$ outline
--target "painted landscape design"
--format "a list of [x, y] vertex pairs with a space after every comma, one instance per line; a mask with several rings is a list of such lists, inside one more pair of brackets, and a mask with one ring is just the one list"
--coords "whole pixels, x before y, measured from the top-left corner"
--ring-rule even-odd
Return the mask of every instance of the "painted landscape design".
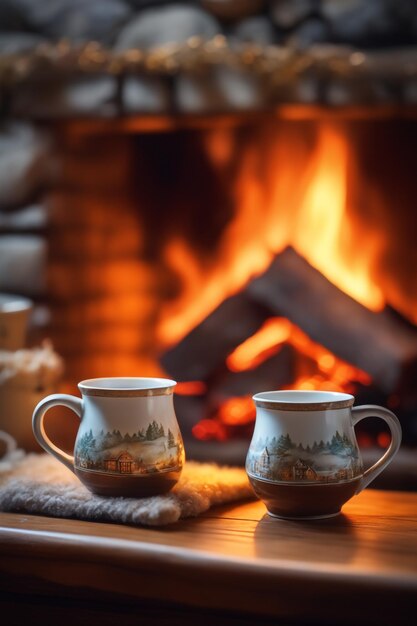
[[246, 468], [249, 473], [257, 477], [272, 481], [293, 482], [319, 482], [323, 483], [344, 481], [353, 479], [362, 473], [362, 468], [357, 449], [345, 434], [341, 435], [337, 430], [331, 440], [325, 442], [319, 441], [305, 447], [301, 444], [294, 443], [288, 434], [273, 438], [259, 439], [249, 450], [246, 463]]
[[75, 453], [75, 464], [77, 468], [121, 474], [132, 474], [141, 475], [179, 469], [183, 466], [184, 452], [182, 441], [179, 435], [175, 436], [170, 429], [166, 431], [163, 425], [154, 421], [134, 434], [123, 434], [118, 430], [95, 433], [91, 430], [83, 434], [77, 443]]

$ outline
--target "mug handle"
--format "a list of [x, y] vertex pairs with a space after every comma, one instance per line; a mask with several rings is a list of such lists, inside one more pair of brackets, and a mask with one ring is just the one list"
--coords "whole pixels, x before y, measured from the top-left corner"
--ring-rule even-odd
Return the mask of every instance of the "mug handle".
[[373, 465], [364, 472], [360, 484], [356, 493], [358, 494], [372, 482], [388, 465], [392, 461], [400, 446], [402, 438], [402, 431], [400, 423], [396, 415], [386, 408], [375, 405], [363, 405], [356, 407], [352, 407], [352, 412], [353, 426], [363, 419], [369, 417], [379, 417], [387, 423], [391, 433], [391, 441], [389, 447], [380, 459]]
[[[7, 432], [2, 430], [0, 430], [0, 440], [4, 442], [6, 445], [6, 451], [4, 455], [4, 457], [6, 457], [17, 449], [17, 443], [15, 439]], [[3, 457], [0, 457], [0, 461], [1, 461]]]
[[83, 403], [81, 398], [67, 394], [52, 394], [41, 400], [37, 405], [34, 410], [32, 418], [32, 427], [34, 435], [40, 446], [47, 452], [51, 454], [55, 457], [67, 467], [74, 472], [74, 456], [67, 453], [62, 450], [51, 441], [44, 428], [44, 418], [47, 411], [54, 406], [63, 406], [68, 408], [75, 412], [81, 420], [83, 409]]

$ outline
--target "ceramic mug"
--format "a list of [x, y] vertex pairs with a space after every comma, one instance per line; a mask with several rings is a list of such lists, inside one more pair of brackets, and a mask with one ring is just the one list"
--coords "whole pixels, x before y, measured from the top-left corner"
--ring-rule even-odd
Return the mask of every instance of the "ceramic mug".
[[[261, 392], [253, 396], [256, 409], [255, 427], [246, 458], [246, 469], [249, 480], [257, 496], [265, 503], [268, 512], [272, 517], [315, 519], [339, 514], [343, 505], [367, 486], [382, 472], [393, 459], [401, 444], [402, 432], [399, 420], [392, 412], [381, 406], [367, 405], [354, 407], [354, 397], [348, 394], [333, 392], [293, 390]], [[391, 443], [381, 458], [369, 469], [364, 470], [353, 426], [363, 419], [372, 416], [379, 417], [387, 423], [391, 432]]]
[[[141, 497], [164, 493], [170, 490], [179, 480], [185, 457], [183, 443], [173, 404], [173, 390], [177, 382], [162, 378], [115, 378], [91, 379], [82, 381], [78, 385], [82, 398], [65, 394], [53, 394], [40, 401], [33, 412], [32, 424], [34, 435], [43, 449], [54, 456], [71, 470], [90, 491], [99, 495]], [[49, 409], [59, 405], [72, 409], [81, 419], [75, 442], [73, 456], [63, 451], [50, 440], [44, 429], [44, 416]]]
[[0, 293], [0, 350], [16, 351], [25, 347], [28, 322], [33, 308], [33, 301], [22, 296], [6, 293]]
[[8, 432], [16, 441], [19, 447], [28, 452], [42, 452], [33, 434], [32, 423], [33, 408], [45, 397], [45, 394], [51, 393], [55, 390], [54, 385], [50, 385], [46, 388], [39, 390], [33, 387], [27, 387], [15, 386], [6, 382], [0, 385], [0, 429]]

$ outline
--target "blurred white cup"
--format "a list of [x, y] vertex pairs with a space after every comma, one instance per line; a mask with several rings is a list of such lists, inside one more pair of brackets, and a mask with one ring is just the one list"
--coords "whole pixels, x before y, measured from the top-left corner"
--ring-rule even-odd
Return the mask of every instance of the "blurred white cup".
[[0, 293], [0, 350], [16, 351], [25, 347], [28, 325], [33, 308], [33, 304], [32, 300], [19, 295], [7, 293]]

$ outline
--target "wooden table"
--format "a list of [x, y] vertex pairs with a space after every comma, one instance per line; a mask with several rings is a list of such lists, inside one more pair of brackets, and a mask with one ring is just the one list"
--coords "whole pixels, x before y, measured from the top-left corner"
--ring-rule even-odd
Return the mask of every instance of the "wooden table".
[[213, 509], [203, 516], [161, 529], [143, 528], [14, 514], [0, 514], [0, 616], [9, 608], [12, 617], [5, 624], [97, 624], [140, 624], [149, 625], [198, 624], [270, 624], [393, 625], [417, 624], [417, 493], [380, 491], [368, 489], [348, 503], [339, 517], [321, 521], [303, 522], [276, 520], [266, 515], [264, 504], [257, 501]]

